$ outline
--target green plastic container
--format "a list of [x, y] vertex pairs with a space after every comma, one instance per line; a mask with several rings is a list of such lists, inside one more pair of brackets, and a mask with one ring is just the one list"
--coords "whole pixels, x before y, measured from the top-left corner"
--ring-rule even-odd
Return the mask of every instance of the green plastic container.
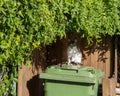
[[58, 66], [52, 66], [47, 68], [45, 72], [40, 74], [40, 78], [45, 79], [45, 95], [48, 96], [97, 96], [98, 91], [98, 87], [100, 83], [101, 79], [103, 76], [102, 72], [99, 70], [95, 69], [92, 67], [88, 67], [82, 66], [79, 68], [72, 68], [71, 66], [63, 65], [62, 67]]

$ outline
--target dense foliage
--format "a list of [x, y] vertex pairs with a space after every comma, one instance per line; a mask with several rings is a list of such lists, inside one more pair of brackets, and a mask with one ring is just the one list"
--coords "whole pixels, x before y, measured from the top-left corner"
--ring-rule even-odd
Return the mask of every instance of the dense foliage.
[[92, 37], [93, 38], [99, 39], [101, 34], [105, 35], [107, 34], [111, 35], [120, 34], [120, 15], [119, 17], [120, 9], [120, 0], [0, 0], [0, 65], [4, 73], [3, 80], [0, 84], [0, 95], [9, 93], [12, 96], [14, 96], [15, 90], [14, 92], [13, 82], [17, 81], [17, 69], [18, 67], [24, 60], [26, 58], [31, 54], [34, 49], [41, 46], [41, 44], [50, 44], [54, 41], [55, 41], [57, 37], [63, 38], [66, 34], [66, 32], [74, 31], [79, 33], [81, 37], [87, 37], [88, 41], [90, 41]]

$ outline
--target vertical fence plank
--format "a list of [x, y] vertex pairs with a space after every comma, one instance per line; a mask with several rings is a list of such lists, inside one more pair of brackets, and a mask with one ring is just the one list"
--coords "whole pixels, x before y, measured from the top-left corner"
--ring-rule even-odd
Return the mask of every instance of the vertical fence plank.
[[86, 66], [91, 66], [91, 52], [90, 52], [92, 48], [88, 45], [87, 40], [84, 38], [82, 43], [84, 44], [80, 44], [84, 46], [82, 46], [83, 48], [82, 47], [83, 54], [83, 65]]
[[116, 94], [115, 90], [116, 86], [115, 81], [116, 83], [115, 78], [109, 78], [111, 79], [107, 78], [103, 78], [102, 83], [102, 88], [103, 96], [116, 96]]
[[117, 82], [118, 76], [117, 78], [118, 72], [118, 57], [117, 48], [118, 50], [117, 45], [118, 39], [119, 38], [115, 37], [115, 70], [114, 68], [115, 73], [116, 83], [117, 86]]
[[109, 79], [104, 78], [102, 82], [102, 88], [103, 96], [110, 96], [110, 92], [109, 83]]
[[116, 96], [116, 91], [115, 93], [116, 85], [116, 79], [115, 78], [111, 78], [110, 81], [110, 92], [111, 96]]
[[95, 47], [93, 54], [92, 52], [91, 55], [91, 66], [95, 67], [93, 68], [98, 68], [98, 61], [97, 63], [98, 57], [98, 52]]
[[21, 83], [22, 79], [22, 74], [23, 76], [22, 71], [19, 67], [18, 72], [19, 76], [18, 77], [18, 81], [17, 92], [17, 96], [22, 96], [22, 81]]

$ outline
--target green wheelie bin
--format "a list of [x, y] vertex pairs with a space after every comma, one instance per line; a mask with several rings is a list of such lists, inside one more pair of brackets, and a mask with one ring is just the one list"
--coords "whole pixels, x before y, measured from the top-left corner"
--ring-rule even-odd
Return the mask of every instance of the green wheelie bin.
[[102, 76], [103, 78], [103, 74], [100, 70], [96, 69], [92, 68], [94, 67], [82, 66], [78, 68], [74, 68], [70, 66], [66, 65], [59, 66], [57, 65], [53, 65], [55, 66], [51, 66], [46, 69], [45, 72], [40, 74], [40, 78], [44, 79], [45, 80], [44, 87], [45, 92], [45, 96], [97, 96], [98, 91], [98, 87], [101, 81]]

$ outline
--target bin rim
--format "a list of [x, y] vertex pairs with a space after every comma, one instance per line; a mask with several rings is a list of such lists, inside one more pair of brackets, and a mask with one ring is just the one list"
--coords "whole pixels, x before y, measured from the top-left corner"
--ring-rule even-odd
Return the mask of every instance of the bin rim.
[[71, 75], [61, 74], [45, 73], [41, 73], [40, 76], [41, 79], [50, 80], [64, 81], [72, 82], [85, 83], [95, 84], [97, 81], [98, 80], [94, 77], [82, 76]]

